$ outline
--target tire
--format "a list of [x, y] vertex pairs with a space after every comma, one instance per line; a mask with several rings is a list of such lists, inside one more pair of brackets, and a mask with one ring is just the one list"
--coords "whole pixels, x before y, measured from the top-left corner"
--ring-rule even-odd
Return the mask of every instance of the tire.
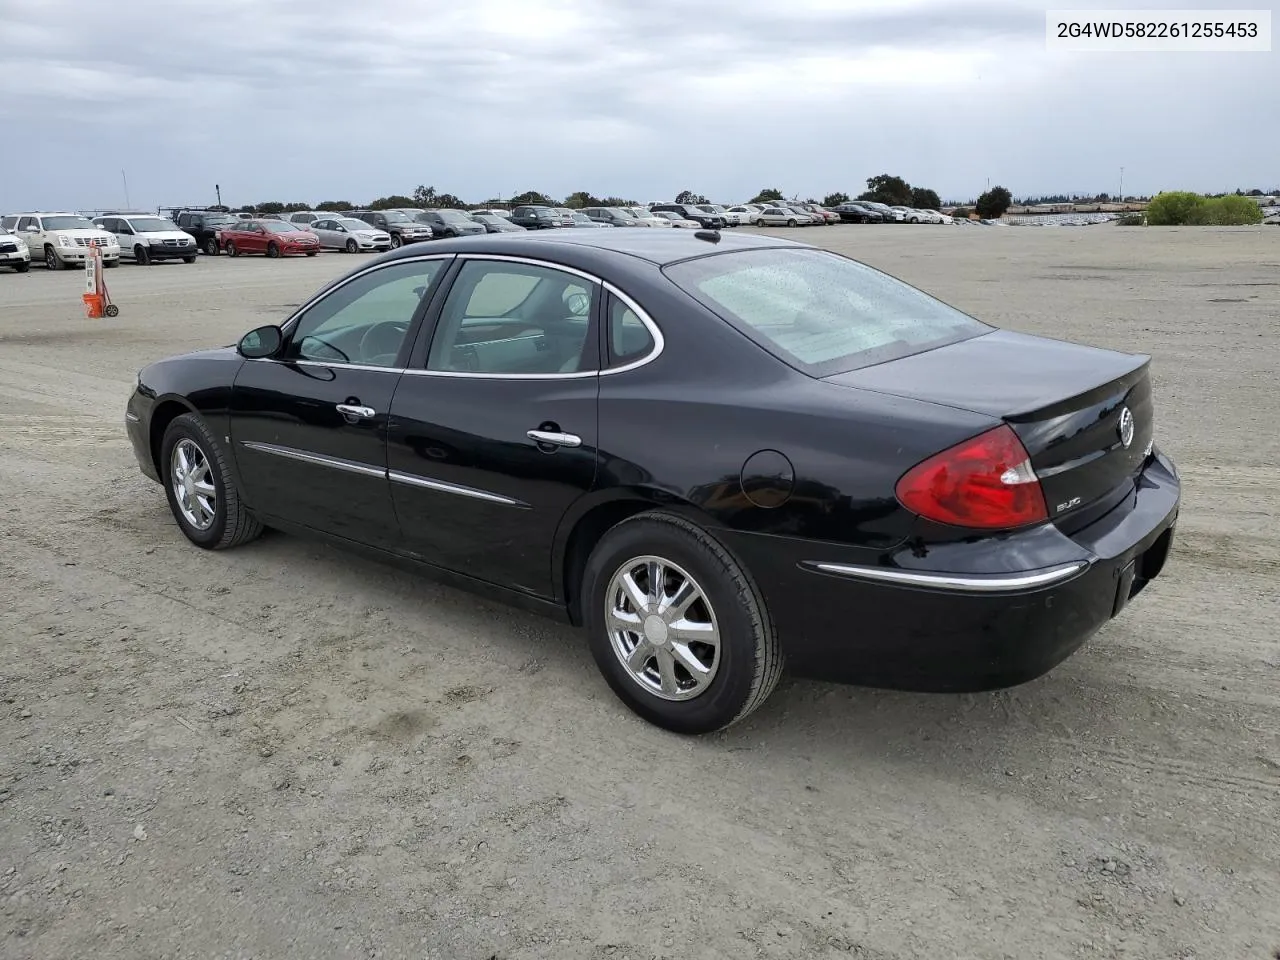
[[319, 251], [306, 251], [305, 254], [306, 257], [315, 257]]
[[403, 242], [399, 234], [393, 234], [391, 236], [391, 245], [392, 249], [397, 249], [401, 247]]
[[151, 259], [148, 250], [144, 247], [139, 245], [134, 248], [135, 261], [140, 265], [150, 265]]
[[274, 241], [268, 244], [266, 250], [266, 256], [269, 258], [279, 258], [281, 255], [280, 249]]
[[104, 268], [114, 268], [118, 266], [120, 262], [119, 258], [112, 260], [104, 260], [103, 263]]
[[68, 268], [67, 266], [58, 256], [52, 245], [46, 245], [44, 261], [47, 269], [51, 271], [55, 271]]
[[220, 253], [218, 242], [215, 237], [210, 237], [204, 242], [203, 249], [205, 254], [209, 256], [216, 256]]
[[[654, 725], [682, 734], [703, 734], [722, 729], [745, 717], [760, 706], [776, 686], [783, 669], [783, 655], [765, 604], [750, 576], [719, 542], [698, 526], [676, 515], [649, 511], [630, 518], [609, 530], [593, 551], [585, 567], [582, 587], [583, 619], [593, 657], [612, 690], [633, 712]], [[642, 583], [648, 561], [657, 559], [671, 575], [664, 579], [664, 594], [689, 579], [700, 595], [679, 620], [663, 620], [652, 613], [642, 622], [635, 605], [624, 600], [619, 578], [630, 569], [639, 572], [631, 581], [648, 593], [648, 582]], [[684, 647], [711, 675], [701, 683], [671, 655], [666, 626], [654, 625], [652, 643], [644, 630], [611, 632], [608, 612], [624, 602], [623, 617], [634, 616], [637, 625], [655, 619], [667, 624], [693, 621], [715, 629], [718, 648], [688, 640]], [[637, 675], [624, 662], [625, 655], [644, 648], [648, 652]], [[662, 659], [668, 662], [665, 681], [660, 681]]]
[[105, 316], [111, 318], [117, 317], [119, 314], [119, 307], [115, 304], [108, 304], [104, 309]]
[[[228, 461], [205, 422], [198, 415], [189, 413], [177, 417], [167, 427], [161, 445], [161, 474], [170, 508], [183, 534], [199, 548], [214, 550], [238, 546], [261, 535], [262, 526], [243, 505], [233, 480]], [[197, 479], [192, 487], [193, 494], [184, 507], [175, 488], [186, 490], [186, 485], [177, 481], [176, 467], [179, 461], [175, 454], [181, 445], [188, 462], [197, 468]], [[213, 490], [211, 496], [200, 496], [200, 488]], [[208, 521], [204, 527], [188, 518], [188, 511], [197, 521]], [[202, 462], [206, 468], [201, 476], [198, 472]], [[199, 457], [190, 456], [193, 447]]]
[[797, 220], [793, 218], [787, 220], [787, 227], [793, 228], [797, 227]]
[[14, 268], [17, 273], [28, 273], [30, 269], [30, 263], [28, 262], [14, 264]]
[[345, 252], [349, 254], [354, 254], [358, 252], [358, 243], [353, 239], [349, 239], [345, 246]]
[[240, 254], [238, 248], [234, 241], [228, 241], [226, 245], [226, 252], [229, 257], [236, 257]]
[[183, 262], [189, 264], [195, 263], [197, 258], [193, 256], [182, 257]]
[[763, 228], [766, 224], [764, 218], [760, 218], [755, 221], [755, 226]]

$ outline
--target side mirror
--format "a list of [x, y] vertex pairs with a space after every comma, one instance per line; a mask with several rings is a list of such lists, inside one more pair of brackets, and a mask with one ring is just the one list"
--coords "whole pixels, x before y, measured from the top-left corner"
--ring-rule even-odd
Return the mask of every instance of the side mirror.
[[283, 334], [281, 329], [274, 325], [266, 325], [253, 330], [243, 336], [237, 345], [237, 350], [240, 355], [248, 359], [263, 359], [272, 357], [278, 353], [283, 343]]

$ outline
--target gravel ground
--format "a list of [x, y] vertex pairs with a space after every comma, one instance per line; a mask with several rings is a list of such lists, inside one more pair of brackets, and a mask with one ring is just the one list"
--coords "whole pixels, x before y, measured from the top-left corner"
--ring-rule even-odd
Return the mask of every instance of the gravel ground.
[[7, 958], [669, 958], [1151, 958], [1269, 960], [1280, 950], [1280, 554], [1276, 535], [1280, 488], [1280, 232], [1267, 229], [976, 230], [841, 226], [781, 232], [855, 254], [1002, 326], [1154, 355], [1160, 442], [1180, 464], [1186, 489], [1179, 538], [1164, 576], [1082, 650], [1048, 676], [1008, 692], [932, 697], [788, 680], [750, 721], [709, 739], [679, 739], [636, 720], [608, 693], [577, 633], [306, 541], [271, 534], [245, 549], [212, 555], [188, 546], [169, 516], [161, 491], [139, 475], [123, 432], [123, 405], [139, 365], [167, 354], [226, 342], [283, 312], [355, 258], [209, 260], [108, 271], [120, 318], [85, 320], [79, 273], [0, 275], [0, 956]]

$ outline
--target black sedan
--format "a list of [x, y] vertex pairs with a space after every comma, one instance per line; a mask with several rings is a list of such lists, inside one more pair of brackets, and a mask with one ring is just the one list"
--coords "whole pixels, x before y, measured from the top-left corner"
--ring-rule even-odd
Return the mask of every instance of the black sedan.
[[330, 283], [278, 325], [251, 330], [238, 344], [159, 361], [142, 370], [125, 419], [142, 472], [163, 485], [180, 530], [200, 548], [240, 546], [268, 527], [323, 536], [429, 571], [457, 585], [583, 626], [605, 680], [628, 706], [651, 722], [685, 734], [719, 730], [763, 703], [784, 669], [824, 679], [929, 691], [987, 690], [1030, 680], [1062, 661], [1161, 572], [1172, 538], [1181, 492], [1175, 466], [1155, 446], [1149, 358], [997, 330], [861, 263], [796, 242], [712, 231], [582, 230], [459, 238], [388, 252]]

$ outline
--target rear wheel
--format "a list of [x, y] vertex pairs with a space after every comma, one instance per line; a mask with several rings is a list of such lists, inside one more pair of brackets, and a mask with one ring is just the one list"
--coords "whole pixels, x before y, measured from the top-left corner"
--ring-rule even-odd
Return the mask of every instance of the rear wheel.
[[270, 258], [280, 258], [280, 247], [273, 241], [268, 244], [266, 251], [266, 255]]
[[317, 255], [319, 251], [306, 251], [305, 256], [309, 257], [313, 257]]
[[237, 257], [239, 253], [237, 246], [234, 241], [228, 241], [226, 245], [226, 252], [229, 257]]
[[263, 527], [246, 509], [240, 500], [228, 463], [209, 428], [197, 414], [184, 414], [174, 419], [166, 429], [161, 447], [161, 472], [171, 510], [185, 536], [193, 543], [205, 549], [222, 549], [239, 545], [258, 537]]
[[355, 254], [358, 250], [358, 243], [353, 239], [349, 239], [346, 243], [345, 248], [345, 252], [349, 254]]
[[675, 515], [653, 512], [632, 517], [607, 532], [590, 556], [583, 576], [583, 615], [594, 660], [616, 695], [641, 717], [658, 726], [683, 734], [700, 734], [722, 729], [750, 714], [769, 696], [780, 678], [784, 659], [764, 602], [749, 575], [717, 540], [695, 524]]

